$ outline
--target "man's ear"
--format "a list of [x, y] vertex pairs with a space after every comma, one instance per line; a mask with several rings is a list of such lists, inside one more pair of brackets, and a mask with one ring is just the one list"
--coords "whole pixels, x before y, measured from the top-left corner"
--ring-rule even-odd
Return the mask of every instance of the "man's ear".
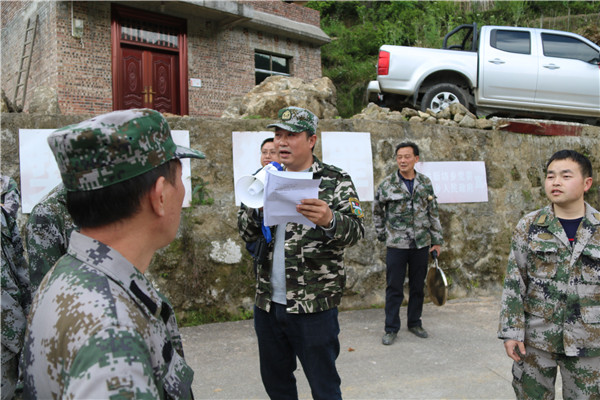
[[591, 187], [593, 182], [593, 178], [592, 177], [588, 177], [584, 179], [584, 192], [587, 192]]
[[314, 150], [315, 144], [316, 146], [317, 138], [316, 132], [315, 134], [311, 135], [308, 138], [310, 146], [311, 144], [311, 149]]
[[152, 209], [156, 215], [161, 217], [165, 215], [164, 193], [166, 182], [166, 177], [160, 176], [152, 187], [149, 193], [149, 198]]

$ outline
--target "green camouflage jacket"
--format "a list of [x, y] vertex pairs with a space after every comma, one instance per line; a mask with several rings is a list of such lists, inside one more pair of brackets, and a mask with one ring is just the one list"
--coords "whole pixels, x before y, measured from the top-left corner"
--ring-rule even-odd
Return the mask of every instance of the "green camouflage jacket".
[[31, 285], [31, 292], [33, 297], [44, 276], [59, 258], [66, 253], [71, 232], [76, 228], [66, 206], [66, 189], [62, 183], [56, 187], [35, 206], [29, 216], [25, 229], [25, 240], [29, 263], [29, 270]]
[[576, 234], [575, 243], [572, 247], [559, 220], [555, 216], [551, 205], [526, 215], [519, 221], [513, 236], [504, 285], [498, 334], [499, 338], [521, 341], [528, 345], [545, 351], [573, 356], [600, 356], [600, 213], [586, 203], [586, 212]]
[[164, 399], [191, 399], [192, 371], [183, 358], [182, 342], [173, 311], [169, 303], [135, 267], [116, 251], [100, 242], [73, 231], [67, 254], [60, 259], [44, 278], [36, 294], [29, 319], [24, 351], [24, 393], [26, 398], [97, 399], [122, 398]]
[[412, 247], [413, 240], [416, 248], [420, 248], [443, 244], [442, 227], [440, 223], [437, 200], [430, 179], [426, 176], [415, 171], [415, 176], [412, 197], [404, 182], [397, 176], [400, 172], [396, 171], [384, 179], [377, 190], [373, 204], [373, 218], [378, 240], [385, 241], [387, 247], [407, 249]]
[[[346, 279], [343, 261], [344, 248], [353, 245], [364, 236], [363, 215], [355, 188], [349, 175], [336, 167], [323, 163], [314, 155], [314, 161], [309, 171], [313, 172], [313, 179], [322, 179], [319, 190], [319, 198], [328, 203], [335, 216], [336, 224], [332, 236], [328, 237], [324, 230], [319, 227], [311, 228], [303, 224], [287, 223], [285, 239], [286, 284], [288, 308], [288, 313], [312, 313], [327, 310], [339, 305]], [[257, 265], [256, 306], [268, 312], [270, 308], [272, 291], [270, 280], [274, 240], [269, 245], [269, 251], [266, 263]], [[238, 226], [241, 237], [247, 242], [255, 241], [262, 233], [259, 219], [255, 217], [255, 209], [242, 207], [238, 213]]]
[[1, 353], [2, 365], [19, 354], [22, 348], [28, 313], [31, 301], [29, 286], [29, 278], [27, 265], [23, 253], [24, 252], [16, 218], [18, 209], [20, 205], [20, 198], [16, 182], [11, 178], [4, 176], [0, 176], [1, 186], [1, 244], [2, 248], [1, 267], [1, 340], [2, 348]]

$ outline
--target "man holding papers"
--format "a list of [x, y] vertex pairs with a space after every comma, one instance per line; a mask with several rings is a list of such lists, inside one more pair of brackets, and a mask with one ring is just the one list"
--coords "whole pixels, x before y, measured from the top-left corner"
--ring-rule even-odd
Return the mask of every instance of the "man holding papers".
[[[305, 224], [294, 222], [282, 223], [276, 226], [265, 259], [258, 263], [256, 297], [254, 313], [255, 328], [258, 340], [262, 381], [270, 399], [297, 399], [298, 395], [294, 373], [296, 366], [296, 356], [300, 360], [315, 399], [341, 399], [340, 380], [335, 364], [340, 348], [339, 339], [338, 309], [346, 279], [343, 263], [344, 248], [354, 244], [364, 236], [363, 215], [355, 188], [348, 174], [336, 167], [323, 163], [312, 153], [317, 139], [316, 133], [318, 118], [310, 111], [296, 107], [286, 107], [278, 112], [279, 122], [267, 126], [276, 128], [274, 142], [286, 171], [312, 173], [312, 179], [320, 179], [318, 198], [301, 199], [295, 210], [309, 221]], [[259, 209], [241, 208], [238, 214], [238, 226], [241, 236], [246, 242], [256, 240], [262, 233]]]

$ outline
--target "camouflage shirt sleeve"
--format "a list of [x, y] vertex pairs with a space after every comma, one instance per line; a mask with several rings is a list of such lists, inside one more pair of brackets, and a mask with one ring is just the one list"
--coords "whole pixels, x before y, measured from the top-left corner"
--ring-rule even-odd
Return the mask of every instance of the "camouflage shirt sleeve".
[[257, 241], [261, 233], [261, 219], [258, 210], [252, 208], [248, 208], [243, 203], [237, 213], [238, 221], [238, 230], [241, 237], [246, 243]]
[[[355, 245], [364, 235], [364, 231], [363, 220], [364, 214], [360, 204], [356, 190], [350, 176], [344, 172], [338, 169], [339, 176], [331, 172], [325, 172], [319, 191], [320, 193], [320, 198], [327, 193], [326, 189], [328, 185], [334, 185], [333, 196], [331, 199], [327, 198], [323, 198], [330, 206], [336, 221], [334, 231], [330, 233], [332, 240], [330, 244], [332, 246], [345, 247]], [[326, 167], [332, 169], [331, 165]], [[330, 171], [326, 168], [325, 171]], [[333, 179], [330, 179], [332, 174]]]
[[2, 236], [1, 242], [2, 246], [1, 299], [2, 307], [2, 360], [10, 358], [10, 354], [5, 354], [4, 349], [8, 349], [14, 355], [18, 354], [22, 347], [26, 324], [26, 318], [31, 302], [27, 277], [27, 267], [18, 235], [18, 231], [15, 233], [16, 223], [11, 230], [8, 225], [4, 209], [1, 214]]
[[376, 233], [378, 240], [384, 242], [386, 239], [385, 225], [386, 209], [386, 202], [382, 192], [383, 188], [383, 182], [378, 186], [373, 203], [373, 220]]
[[[431, 195], [432, 199], [430, 201], [429, 208], [428, 217], [430, 221], [429, 233], [432, 247], [434, 245], [443, 245], [443, 231], [439, 215], [439, 210], [438, 206], [437, 197], [434, 192], [433, 187], [431, 180], [428, 178], [426, 179], [428, 188], [430, 188], [432, 194]], [[424, 177], [426, 176], [420, 175]]]
[[16, 183], [12, 178], [2, 177], [1, 235], [2, 254], [1, 261], [1, 271], [2, 337], [2, 363], [15, 356], [21, 351], [26, 325], [26, 319], [31, 303], [31, 297], [29, 291], [29, 278], [27, 264], [23, 255], [24, 251], [16, 219], [16, 215], [20, 204], [18, 191]]
[[507, 268], [505, 276], [499, 327], [498, 332], [498, 337], [502, 339], [510, 339], [523, 342], [525, 338], [525, 321], [524, 308], [523, 304], [527, 286], [527, 236], [530, 223], [532, 218], [529, 216], [520, 220], [513, 234]]
[[25, 227], [25, 236], [29, 265], [29, 271], [31, 283], [31, 294], [35, 293], [45, 275], [61, 256], [66, 253], [71, 232], [76, 229], [66, 207], [66, 190], [62, 184], [55, 188], [33, 208]]

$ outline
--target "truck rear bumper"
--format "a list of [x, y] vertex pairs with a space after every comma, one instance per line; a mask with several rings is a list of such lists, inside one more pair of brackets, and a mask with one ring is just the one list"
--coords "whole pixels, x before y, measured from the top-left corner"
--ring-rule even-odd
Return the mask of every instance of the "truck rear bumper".
[[382, 98], [382, 94], [380, 86], [378, 81], [376, 80], [372, 80], [374, 81], [370, 81], [367, 87], [366, 91], [367, 101], [369, 102], [373, 102], [377, 103]]

